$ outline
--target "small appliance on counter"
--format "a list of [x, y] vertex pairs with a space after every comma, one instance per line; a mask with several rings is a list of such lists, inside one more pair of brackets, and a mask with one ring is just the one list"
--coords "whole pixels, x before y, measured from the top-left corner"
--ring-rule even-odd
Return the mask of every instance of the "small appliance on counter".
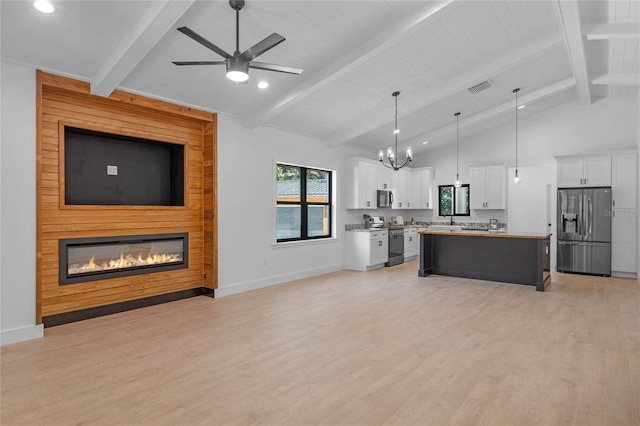
[[368, 223], [369, 223], [369, 228], [372, 229], [376, 229], [383, 228], [384, 226], [384, 217], [382, 216], [371, 216]]

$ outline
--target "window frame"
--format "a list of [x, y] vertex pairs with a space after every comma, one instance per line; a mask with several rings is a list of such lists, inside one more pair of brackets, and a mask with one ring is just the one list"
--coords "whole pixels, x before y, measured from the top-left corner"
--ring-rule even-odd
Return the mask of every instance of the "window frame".
[[[282, 162], [275, 162], [275, 168], [276, 172], [275, 181], [276, 190], [275, 191], [276, 211], [275, 215], [276, 225], [276, 243], [286, 243], [300, 241], [324, 240], [333, 238], [333, 191], [334, 171], [317, 167], [304, 166]], [[300, 169], [300, 201], [278, 201], [277, 185], [278, 181], [277, 176], [277, 170], [278, 166], [292, 167]], [[277, 210], [279, 206], [288, 206], [300, 206], [300, 237], [286, 238], [278, 238], [278, 225], [277, 220], [278, 214]], [[316, 202], [307, 200], [307, 174], [308, 170], [314, 170], [327, 173], [328, 177], [327, 186], [328, 190], [326, 202]], [[327, 210], [327, 225], [328, 235], [309, 236], [308, 221], [309, 216], [308, 213], [309, 206], [325, 206]]]
[[[467, 188], [467, 192], [469, 201], [467, 204], [467, 211], [464, 213], [455, 213], [456, 209], [456, 187], [452, 184], [447, 185], [438, 185], [438, 216], [442, 217], [461, 216], [470, 217], [470, 184], [462, 184], [461, 187], [463, 188]], [[453, 197], [452, 198], [452, 210], [453, 214], [449, 214], [443, 215], [442, 210], [441, 196], [442, 188], [452, 188]]]

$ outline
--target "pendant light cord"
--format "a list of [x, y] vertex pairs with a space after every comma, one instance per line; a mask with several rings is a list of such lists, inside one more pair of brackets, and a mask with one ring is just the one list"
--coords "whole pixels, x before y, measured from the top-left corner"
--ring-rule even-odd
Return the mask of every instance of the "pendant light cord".
[[398, 124], [397, 126], [398, 118], [398, 98], [399, 92], [396, 92], [396, 94], [394, 94], [395, 100], [395, 125], [394, 129], [395, 139], [395, 149], [396, 165], [398, 161]]
[[515, 93], [515, 133], [516, 131], [515, 140], [516, 150], [515, 169], [516, 175], [517, 177], [518, 169], [518, 93], [520, 89], [518, 88], [517, 88], [512, 91]]
[[457, 146], [456, 159], [456, 180], [459, 180], [459, 118], [460, 112], [456, 112], [458, 113], [455, 113], [456, 119], [456, 126], [457, 130], [456, 137], [457, 141], [456, 148]]

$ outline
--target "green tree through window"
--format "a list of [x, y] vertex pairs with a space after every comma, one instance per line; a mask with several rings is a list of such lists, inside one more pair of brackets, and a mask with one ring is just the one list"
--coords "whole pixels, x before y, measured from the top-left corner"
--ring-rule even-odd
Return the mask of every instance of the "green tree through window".
[[324, 170], [284, 164], [276, 164], [276, 170], [277, 242], [325, 238], [331, 237], [331, 228], [332, 172]]
[[470, 190], [469, 184], [463, 184], [460, 188], [456, 188], [452, 185], [441, 185], [438, 187], [439, 207], [439, 216], [470, 216], [469, 196]]

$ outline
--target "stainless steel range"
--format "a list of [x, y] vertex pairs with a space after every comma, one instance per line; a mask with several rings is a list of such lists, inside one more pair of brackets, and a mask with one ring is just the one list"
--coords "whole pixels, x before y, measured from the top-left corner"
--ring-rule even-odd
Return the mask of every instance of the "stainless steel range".
[[388, 261], [384, 265], [388, 267], [404, 263], [404, 227], [395, 227], [389, 229], [389, 248]]

